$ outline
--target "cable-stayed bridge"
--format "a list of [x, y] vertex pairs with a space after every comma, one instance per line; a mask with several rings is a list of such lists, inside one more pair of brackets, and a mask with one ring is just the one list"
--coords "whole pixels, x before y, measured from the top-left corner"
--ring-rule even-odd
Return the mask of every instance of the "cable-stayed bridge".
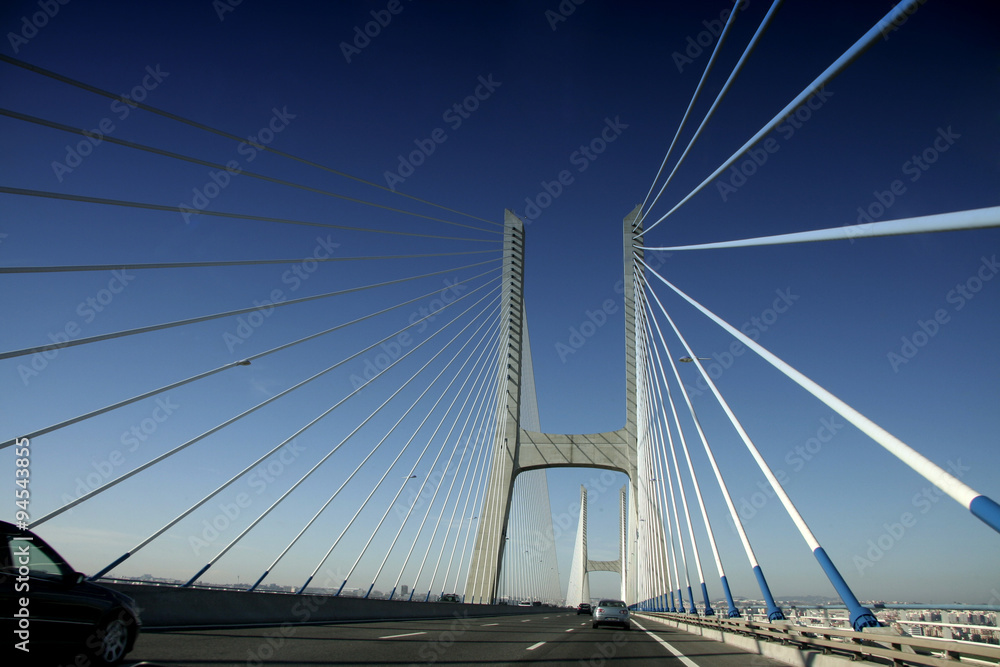
[[[817, 526], [844, 521], [837, 502], [820, 516], [797, 511], [774, 459], [754, 437], [754, 424], [784, 415], [741, 411], [722, 376], [737, 355], [763, 359], [759, 374], [779, 372], [826, 407], [828, 418], [790, 461], [809, 461], [844, 428], [864, 434], [880, 466], [910, 468], [927, 503], [958, 503], [988, 532], [1000, 529], [995, 490], [965, 483], [962, 462], [930, 457], [865, 416], [868, 410], [758, 342], [759, 334], [795, 303], [792, 291], [781, 291], [751, 328], [727, 321], [655, 256], [744, 252], [786, 244], [863, 244], [869, 239], [946, 232], [960, 235], [998, 226], [997, 207], [927, 211], [838, 227], [799, 226], [786, 234], [675, 245], [666, 224], [681, 206], [766, 148], [767, 136], [856, 61], [917, 3], [900, 3], [682, 196], [668, 199], [667, 186], [689, 150], [672, 143], [647, 193], [633, 192], [607, 227], [607, 243], [621, 248], [621, 302], [576, 327], [583, 341], [621, 310], [624, 355], [613, 362], [623, 387], [620, 420], [603, 431], [552, 433], [542, 429], [528, 331], [531, 274], [546, 261], [532, 255], [533, 227], [511, 211], [493, 220], [399, 193], [342, 169], [279, 150], [277, 138], [294, 119], [278, 107], [255, 138], [135, 99], [126, 108], [152, 126], [176, 126], [177, 142], [164, 143], [157, 132], [112, 132], [63, 121], [57, 104], [4, 108], [5, 123], [55, 135], [73, 148], [64, 165], [74, 170], [93, 154], [114, 152], [123, 179], [195, 168], [206, 177], [190, 197], [166, 199], [150, 188], [116, 189], [96, 179], [86, 189], [17, 183], [0, 188], [12, 212], [26, 221], [87, 220], [89, 225], [2, 265], [11, 293], [45, 296], [44, 308], [29, 297], [12, 301], [26, 319], [54, 310], [38, 327], [14, 334], [0, 356], [13, 390], [45, 388], [47, 411], [21, 399], [5, 417], [4, 448], [30, 442], [31, 495], [27, 524], [41, 533], [58, 530], [103, 561], [90, 570], [96, 578], [158, 574], [168, 562], [188, 587], [221, 579], [250, 592], [278, 582], [300, 591], [424, 601], [455, 592], [469, 602], [564, 600], [577, 591], [563, 591], [545, 469], [572, 466], [615, 471], [629, 476], [623, 544], [613, 534], [589, 536], [615, 544], [622, 566], [621, 597], [643, 609], [737, 616], [739, 596], [762, 600], [772, 621], [783, 616], [773, 572], [784, 567], [757, 558], [766, 537], [746, 528], [758, 498], [727, 491], [748, 470], [764, 480], [762, 500], [783, 507], [800, 543], [782, 545], [783, 558], [813, 558], [859, 628], [875, 623], [856, 582], [911, 528], [916, 512], [889, 515], [870, 549], [839, 560], [817, 536]], [[2, 66], [69, 94], [122, 102], [115, 91], [6, 55]], [[316, 203], [277, 216], [264, 206], [273, 187], [370, 213], [331, 217]], [[208, 254], [206, 241], [195, 256], [176, 261], [174, 250], [213, 223], [220, 225], [215, 242], [246, 234], [249, 244]], [[909, 361], [950, 321], [933, 309], [919, 321], [896, 356]], [[993, 278], [990, 247], [964, 283], [972, 298]], [[731, 427], [721, 454], [699, 415], [711, 410]], [[213, 202], [231, 187], [246, 188], [246, 206], [224, 209]], [[155, 224], [168, 217], [178, 229], [147, 237], [131, 223]], [[288, 170], [259, 170], [247, 155], [266, 156]], [[742, 57], [715, 93], [719, 104], [744, 63]], [[771, 18], [770, 11], [745, 47], [746, 60]], [[687, 334], [678, 311], [705, 321]], [[945, 130], [930, 144], [943, 150], [950, 138]], [[742, 589], [734, 597], [729, 583], [738, 570]], [[674, 140], [693, 132], [687, 115]], [[713, 350], [722, 331], [726, 353]], [[202, 142], [228, 150], [201, 152]]]

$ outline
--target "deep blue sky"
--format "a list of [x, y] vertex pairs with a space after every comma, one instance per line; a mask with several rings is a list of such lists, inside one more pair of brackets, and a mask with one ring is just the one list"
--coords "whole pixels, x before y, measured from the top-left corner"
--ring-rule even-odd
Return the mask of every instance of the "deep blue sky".
[[[146, 81], [149, 104], [244, 137], [255, 135], [281, 110], [289, 115], [272, 146], [378, 183], [427, 137], [445, 138], [399, 190], [499, 223], [506, 207], [530, 219], [529, 204], [566, 170], [573, 180], [527, 227], [526, 298], [543, 431], [588, 432], [617, 429], [624, 420], [621, 308], [575, 354], [559, 354], [559, 346], [608, 299], [620, 306], [621, 220], [645, 196], [708, 58], [707, 49], [679, 69], [678, 58], [716, 21], [729, 3], [605, 3], [589, 0], [552, 28], [550, 3], [407, 3], [349, 63], [342, 49], [387, 3], [302, 3], [290, 8], [245, 1], [220, 17], [212, 2], [181, 2], [158, 8], [139, 3], [67, 4], [35, 34], [22, 21], [39, 11], [37, 3], [7, 3], [2, 14], [5, 54], [120, 94]], [[662, 269], [669, 278], [737, 327], [766, 313], [780, 289], [799, 297], [759, 341], [940, 465], [960, 462], [963, 481], [997, 499], [1000, 280], [985, 281], [971, 300], [948, 295], [981, 271], [990, 276], [1000, 237], [994, 230], [743, 250], [672, 254]], [[899, 180], [887, 219], [997, 205], [998, 15], [993, 3], [930, 1], [827, 86], [828, 97], [802, 125], [773, 133], [778, 149], [735, 193], [711, 185], [647, 237], [648, 245], [695, 243], [853, 224]], [[78, 306], [110, 285], [111, 273], [3, 276], [4, 351], [38, 344], [73, 321], [88, 335], [252, 305], [278, 287], [290, 298], [435, 270], [454, 269], [411, 290], [288, 308], [232, 351], [222, 337], [236, 325], [223, 321], [62, 351], [38, 375], [22, 380], [24, 359], [2, 360], [4, 439], [270, 347], [481, 271], [456, 268], [494, 255], [325, 266], [293, 290], [279, 266], [139, 273], [105, 310], [90, 316]], [[949, 499], [920, 499], [926, 483], [849, 426], [807, 461], [794, 455], [832, 413], [746, 354], [719, 381], [768, 461], [788, 474], [787, 489], [860, 598], [986, 602], [999, 586], [998, 537]], [[419, 239], [207, 218], [186, 223], [179, 215], [3, 195], [2, 265], [184, 261], [308, 256], [327, 234], [343, 256], [493, 249], [493, 242]], [[663, 214], [887, 12], [892, 3], [848, 2], [830, 6], [789, 0], [652, 215]], [[83, 571], [97, 570], [245, 462], [241, 447], [263, 452], [343, 394], [341, 383], [186, 454], [187, 458], [40, 529]], [[268, 154], [250, 161], [231, 142], [135, 109], [124, 118], [109, 100], [0, 63], [0, 94], [7, 109], [89, 129], [110, 121], [114, 136], [174, 151], [433, 216], [485, 226]], [[53, 168], [81, 138], [4, 117], [3, 185], [171, 205], [190, 202], [212, 170], [106, 144], [69, 173]], [[335, 361], [339, 349], [317, 345], [293, 357], [273, 358], [169, 395], [179, 407], [121, 467], [136, 465]], [[424, 221], [239, 176], [210, 203], [210, 209], [483, 239], [496, 235]], [[47, 511], [122, 445], [118, 435], [154, 413], [151, 401], [37, 440], [33, 467], [34, 511]], [[833, 593], [776, 501], [768, 499], [746, 524], [776, 596]], [[761, 476], [706, 393], [695, 399], [738, 501], [752, 502]], [[694, 114], [699, 120], [768, 7], [758, 0], [746, 4]], [[707, 357], [726, 350], [728, 337], [675, 298], [660, 291], [679, 324]], [[591, 557], [614, 557], [617, 513], [613, 493], [591, 501]], [[174, 538], [185, 565], [166, 563], [167, 545], [120, 571], [189, 577], [208, 553], [192, 558], [181, 529]], [[265, 540], [234, 552], [213, 571], [219, 580], [256, 577], [274, 554]], [[721, 513], [715, 515], [736, 594], [756, 594], [745, 560]], [[553, 515], [568, 512], [589, 472], [549, 472]], [[894, 367], [888, 357], [941, 309], [944, 323], [908, 363]], [[869, 568], [857, 560], [907, 511], [917, 519]], [[578, 152], [611, 124], [621, 132], [596, 159], [581, 161]], [[458, 122], [448, 111], [483, 85], [479, 107]], [[935, 161], [919, 173], [906, 163], [930, 148]], [[310, 516], [326, 492], [319, 489], [295, 511]], [[303, 473], [319, 456], [324, 439], [297, 463]], [[402, 324], [398, 321], [359, 334], [378, 338]], [[560, 542], [563, 576], [568, 576], [568, 538]], [[940, 133], [953, 138], [943, 153], [932, 149]], [[707, 550], [703, 554], [710, 585], [717, 580]]]

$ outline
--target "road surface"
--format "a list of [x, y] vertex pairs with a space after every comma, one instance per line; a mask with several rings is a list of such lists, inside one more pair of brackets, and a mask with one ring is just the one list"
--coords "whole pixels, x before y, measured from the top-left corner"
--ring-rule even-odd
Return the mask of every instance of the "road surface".
[[591, 628], [590, 617], [560, 610], [552, 613], [480, 618], [454, 617], [445, 620], [387, 621], [329, 625], [203, 630], [144, 631], [124, 665], [134, 665], [142, 661], [164, 666], [217, 667], [230, 665], [300, 667], [305, 665], [368, 666], [395, 665], [500, 666], [538, 663], [550, 667], [601, 667], [614, 664], [698, 667], [780, 667], [783, 663], [746, 653], [725, 644], [707, 640], [643, 619], [633, 619], [631, 632], [615, 627]]

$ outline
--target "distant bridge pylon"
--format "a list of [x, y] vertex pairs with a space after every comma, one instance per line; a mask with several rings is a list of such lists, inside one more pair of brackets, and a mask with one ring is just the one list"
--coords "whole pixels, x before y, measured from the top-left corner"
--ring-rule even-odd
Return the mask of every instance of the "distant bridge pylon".
[[[580, 512], [579, 521], [567, 589], [566, 604], [575, 607], [584, 602], [590, 603], [591, 598], [589, 576], [589, 572], [602, 571], [624, 573], [624, 559], [627, 551], [626, 536], [627, 506], [627, 485], [620, 488], [619, 536], [618, 534], [619, 554], [616, 560], [595, 561], [589, 559], [587, 544], [587, 516], [588, 494], [586, 487], [581, 485]], [[624, 600], [626, 592], [625, 580], [622, 576], [621, 592]]]

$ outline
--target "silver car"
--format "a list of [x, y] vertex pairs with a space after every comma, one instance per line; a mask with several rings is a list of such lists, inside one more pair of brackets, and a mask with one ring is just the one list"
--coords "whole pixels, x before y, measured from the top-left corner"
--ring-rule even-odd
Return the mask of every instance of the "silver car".
[[622, 625], [625, 630], [630, 630], [630, 617], [629, 610], [623, 600], [603, 599], [593, 608], [592, 617], [592, 627], [596, 629], [602, 624], [611, 624]]

